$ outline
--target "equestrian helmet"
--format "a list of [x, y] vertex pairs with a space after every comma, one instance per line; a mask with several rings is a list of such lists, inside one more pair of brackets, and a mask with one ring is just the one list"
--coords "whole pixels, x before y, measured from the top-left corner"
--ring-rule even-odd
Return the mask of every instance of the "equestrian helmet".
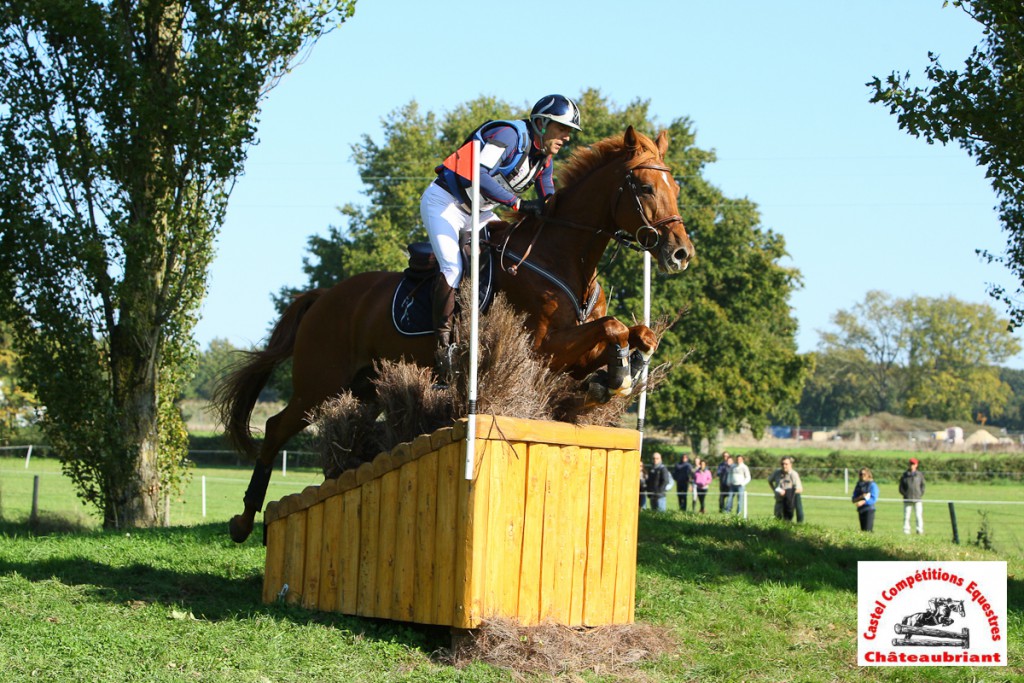
[[554, 94], [540, 99], [533, 108], [530, 115], [530, 122], [535, 132], [541, 134], [546, 125], [542, 120], [555, 121], [576, 130], [582, 131], [580, 124], [580, 111], [575, 102], [565, 96]]

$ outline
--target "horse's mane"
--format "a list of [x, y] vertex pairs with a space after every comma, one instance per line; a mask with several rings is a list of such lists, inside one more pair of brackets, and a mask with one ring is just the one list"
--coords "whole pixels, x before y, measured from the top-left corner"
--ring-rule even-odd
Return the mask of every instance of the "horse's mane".
[[557, 175], [559, 183], [563, 188], [571, 187], [592, 171], [608, 162], [613, 157], [629, 152], [632, 158], [627, 161], [627, 170], [642, 163], [651, 156], [660, 157], [660, 153], [653, 141], [642, 133], [636, 132], [637, 146], [634, 150], [626, 147], [623, 134], [604, 139], [586, 147], [577, 148], [564, 166], [559, 169]]

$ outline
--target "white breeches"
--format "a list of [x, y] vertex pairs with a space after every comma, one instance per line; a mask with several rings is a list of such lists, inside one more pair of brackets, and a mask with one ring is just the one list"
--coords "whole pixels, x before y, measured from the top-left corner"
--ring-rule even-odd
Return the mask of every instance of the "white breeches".
[[[461, 281], [462, 271], [462, 261], [459, 248], [459, 233], [471, 231], [472, 225], [471, 216], [460, 209], [459, 202], [440, 186], [431, 183], [422, 195], [420, 208], [422, 220], [426, 228], [434, 254], [439, 264], [441, 272], [450, 286], [456, 289]], [[496, 215], [491, 211], [481, 211], [479, 219], [480, 227], [494, 219]]]

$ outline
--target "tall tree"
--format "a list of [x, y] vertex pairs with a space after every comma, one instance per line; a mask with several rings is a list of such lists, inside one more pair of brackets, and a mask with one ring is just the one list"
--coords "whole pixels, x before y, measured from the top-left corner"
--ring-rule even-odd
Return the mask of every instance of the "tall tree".
[[1003, 263], [1022, 284], [1012, 293], [994, 285], [989, 292], [1004, 302], [1015, 327], [1024, 324], [1024, 306], [1020, 297], [1024, 294], [1024, 70], [1024, 14], [1019, 0], [944, 0], [943, 7], [950, 4], [961, 9], [984, 28], [984, 38], [963, 64], [962, 70], [948, 69], [941, 64], [938, 54], [928, 53], [929, 65], [925, 70], [930, 87], [912, 86], [909, 72], [902, 75], [893, 71], [884, 81], [876, 77], [868, 84], [873, 92], [872, 101], [888, 105], [891, 113], [897, 115], [900, 128], [929, 142], [957, 143], [983, 167], [999, 199], [998, 211], [1007, 239], [1007, 252], [1003, 255], [984, 254], [989, 261]]
[[868, 384], [869, 376], [860, 371], [860, 364], [856, 362], [856, 352], [837, 351], [830, 352], [818, 352], [810, 354], [813, 364], [813, 368], [803, 388], [797, 410], [800, 424], [821, 427], [837, 426], [845, 420], [870, 413], [873, 404]]
[[980, 402], [988, 405], [990, 414], [998, 418], [1011, 395], [1010, 387], [1001, 380], [999, 365], [1020, 351], [1021, 345], [1007, 330], [1006, 321], [1001, 319], [991, 306], [968, 303], [950, 296], [941, 298], [912, 298], [904, 308], [909, 322], [908, 368], [909, 372], [904, 412], [913, 416], [924, 416], [940, 419], [974, 421], [975, 409]]
[[822, 332], [821, 337], [821, 350], [836, 360], [840, 367], [861, 377], [869, 397], [868, 409], [872, 412], [898, 412], [897, 403], [902, 399], [909, 340], [909, 331], [904, 302], [896, 302], [885, 292], [874, 290], [867, 293], [863, 302], [856, 304], [852, 310], [839, 310], [831, 319], [837, 330]]
[[198, 355], [195, 372], [183, 393], [184, 398], [210, 400], [213, 396], [214, 390], [218, 381], [229, 373], [233, 365], [237, 363], [239, 350], [227, 339], [215, 338], [209, 342], [207, 349]]
[[46, 409], [44, 428], [83, 498], [101, 509], [105, 526], [148, 526], [158, 522], [158, 500], [177, 479], [185, 442], [182, 422], [174, 402], [185, 378], [184, 367], [194, 353], [191, 332], [205, 286], [213, 239], [221, 222], [231, 184], [241, 170], [263, 97], [314, 41], [352, 13], [355, 0], [9, 0], [0, 7], [0, 317], [11, 321], [26, 375]]
[[820, 350], [831, 359], [833, 372], [862, 379], [869, 395], [868, 409], [945, 420], [972, 421], [979, 405], [984, 405], [989, 417], [999, 417], [1011, 394], [1009, 386], [1000, 379], [999, 364], [1020, 351], [1020, 344], [1008, 330], [1006, 320], [1000, 318], [991, 306], [960, 301], [953, 297], [931, 298], [917, 296], [905, 299], [893, 298], [883, 292], [872, 291], [850, 311], [841, 310], [832, 317], [836, 330], [822, 332]]
[[[654, 280], [654, 315], [675, 318], [684, 310], [684, 318], [665, 335], [655, 362], [673, 361], [670, 379], [651, 401], [651, 423], [684, 431], [698, 443], [715, 437], [720, 429], [745, 425], [760, 429], [766, 425], [769, 413], [796, 404], [806, 362], [796, 354], [795, 325], [787, 300], [799, 281], [797, 272], [778, 265], [785, 252], [782, 237], [761, 227], [756, 207], [748, 200], [729, 200], [702, 178], [703, 167], [715, 159], [713, 153], [697, 148], [691, 122], [683, 117], [663, 127], [650, 119], [647, 101], [637, 100], [622, 108], [608, 102], [597, 90], [589, 89], [578, 98], [585, 132], [573, 137], [568, 150], [623, 132], [630, 123], [651, 136], [666, 127], [672, 136], [668, 160], [682, 184], [681, 213], [689, 228], [698, 230], [698, 260], [684, 275]], [[434, 176], [433, 168], [477, 126], [489, 119], [526, 116], [532, 103], [517, 107], [487, 97], [458, 106], [443, 118], [421, 112], [415, 102], [398, 109], [385, 119], [383, 143], [365, 137], [353, 151], [371, 203], [366, 207], [345, 206], [346, 228], [333, 228], [326, 238], [312, 238], [305, 266], [310, 286], [322, 286], [364, 269], [404, 268], [404, 245], [413, 238], [425, 239], [418, 208], [420, 194]], [[612, 249], [598, 272], [609, 299], [609, 312], [627, 321], [642, 313], [641, 262], [638, 254]], [[556, 168], [570, 156], [564, 151], [556, 162]]]

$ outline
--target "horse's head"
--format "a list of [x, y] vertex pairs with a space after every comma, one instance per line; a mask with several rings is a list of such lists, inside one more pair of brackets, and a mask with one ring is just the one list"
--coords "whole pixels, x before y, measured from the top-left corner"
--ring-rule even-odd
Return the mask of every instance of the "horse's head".
[[656, 256], [659, 268], [662, 272], [675, 273], [686, 269], [695, 252], [678, 210], [679, 186], [663, 158], [670, 142], [667, 132], [663, 130], [654, 142], [628, 126], [623, 138], [624, 145], [630, 156], [627, 162], [627, 175], [619, 189], [613, 205], [614, 220], [619, 229], [629, 235], [640, 247]]

